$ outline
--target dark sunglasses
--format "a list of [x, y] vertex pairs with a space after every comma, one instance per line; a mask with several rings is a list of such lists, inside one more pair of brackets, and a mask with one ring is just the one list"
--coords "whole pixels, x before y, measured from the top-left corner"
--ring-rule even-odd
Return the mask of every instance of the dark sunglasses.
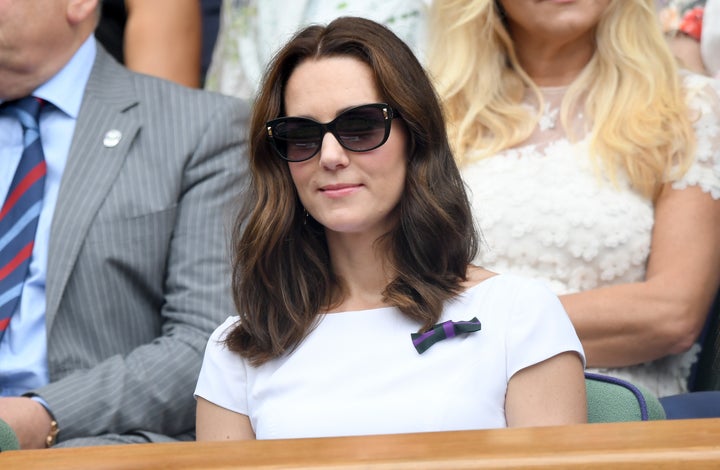
[[324, 124], [308, 118], [294, 117], [282, 117], [267, 122], [266, 126], [269, 140], [272, 146], [282, 159], [292, 162], [299, 162], [307, 160], [313, 157], [319, 152], [325, 134], [330, 132], [345, 149], [356, 152], [366, 152], [382, 146], [388, 139], [391, 127], [391, 121], [397, 116], [387, 104], [381, 103], [375, 103], [354, 107], [343, 112], [330, 122]]

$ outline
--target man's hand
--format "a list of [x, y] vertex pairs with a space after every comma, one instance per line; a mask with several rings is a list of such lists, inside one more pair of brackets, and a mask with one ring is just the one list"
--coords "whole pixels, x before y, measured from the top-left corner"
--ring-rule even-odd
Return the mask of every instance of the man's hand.
[[52, 419], [45, 408], [39, 403], [27, 397], [2, 397], [0, 400], [0, 419], [4, 420], [14, 431], [20, 444], [21, 449], [34, 449], [45, 448], [46, 439], [50, 431]]

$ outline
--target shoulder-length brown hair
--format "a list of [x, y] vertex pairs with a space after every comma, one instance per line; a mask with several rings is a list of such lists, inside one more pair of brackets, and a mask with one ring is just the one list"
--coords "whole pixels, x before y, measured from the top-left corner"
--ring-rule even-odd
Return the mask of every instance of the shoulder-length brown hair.
[[233, 235], [233, 295], [240, 319], [226, 338], [229, 348], [259, 365], [296, 347], [316, 323], [318, 313], [328, 311], [344, 293], [342, 281], [332, 271], [324, 231], [316, 222], [307, 219], [290, 175], [288, 165], [275, 154], [267, 139], [266, 122], [284, 115], [284, 88], [294, 69], [303, 61], [342, 56], [356, 58], [371, 67], [380, 96], [400, 115], [408, 134], [408, 165], [404, 191], [398, 206], [399, 223], [382, 239], [395, 275], [383, 292], [385, 301], [399, 308], [403, 314], [418, 321], [422, 331], [437, 323], [445, 301], [460, 292], [467, 268], [476, 253], [477, 237], [464, 185], [449, 146], [442, 112], [433, 88], [424, 70], [409, 48], [387, 28], [367, 19], [342, 17], [325, 26], [311, 26], [302, 30], [280, 50], [269, 65], [253, 109], [250, 133], [251, 194], [238, 217]]

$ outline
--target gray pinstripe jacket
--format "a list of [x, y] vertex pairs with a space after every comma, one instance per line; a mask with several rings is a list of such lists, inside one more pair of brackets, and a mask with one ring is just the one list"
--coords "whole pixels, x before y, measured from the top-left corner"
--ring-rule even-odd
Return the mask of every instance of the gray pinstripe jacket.
[[[86, 88], [59, 193], [51, 229], [46, 294], [46, 317], [50, 384], [35, 392], [48, 402], [61, 427], [59, 440], [112, 433], [125, 434], [141, 431], [168, 436], [184, 435], [194, 428], [194, 389], [207, 339], [215, 327], [234, 311], [229, 293], [228, 235], [235, 204], [248, 183], [246, 141], [247, 106], [234, 98], [186, 88], [124, 69], [98, 46], [98, 54]], [[104, 146], [103, 139], [108, 130], [119, 130], [123, 136], [115, 147]]]

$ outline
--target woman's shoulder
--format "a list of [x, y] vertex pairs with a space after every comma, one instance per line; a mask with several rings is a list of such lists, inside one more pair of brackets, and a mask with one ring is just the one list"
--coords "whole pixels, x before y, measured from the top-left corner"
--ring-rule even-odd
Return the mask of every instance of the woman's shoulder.
[[240, 321], [240, 317], [236, 315], [230, 316], [221, 324], [214, 330], [210, 337], [210, 342], [220, 343], [224, 342], [228, 335], [233, 329], [236, 324]]
[[467, 279], [463, 284], [464, 289], [469, 289], [477, 285], [486, 280], [499, 275], [496, 273], [488, 270], [479, 266], [469, 265], [467, 271], [466, 275]]
[[681, 178], [673, 182], [673, 189], [683, 189], [690, 186], [699, 186], [704, 192], [709, 193], [715, 199], [720, 199], [720, 154], [717, 150], [720, 146], [720, 81], [711, 77], [683, 71], [682, 76], [687, 105], [689, 110], [695, 135], [695, 152], [692, 165]]
[[493, 272], [478, 266], [471, 265], [468, 269], [467, 279], [463, 284], [466, 293], [470, 294], [481, 291], [490, 292], [504, 296], [508, 293], [512, 293], [513, 298], [524, 297], [528, 296], [533, 297], [544, 297], [548, 296], [553, 298], [557, 297], [546, 284], [539, 280], [513, 274], [501, 274]]
[[446, 310], [445, 317], [451, 320], [477, 318], [487, 327], [487, 331], [512, 331], [514, 336], [519, 331], [527, 332], [537, 327], [555, 329], [565, 332], [572, 338], [574, 331], [567, 314], [558, 296], [541, 280], [513, 274], [497, 274], [481, 269], [468, 275], [468, 285], [475, 279], [479, 282], [468, 286]]

